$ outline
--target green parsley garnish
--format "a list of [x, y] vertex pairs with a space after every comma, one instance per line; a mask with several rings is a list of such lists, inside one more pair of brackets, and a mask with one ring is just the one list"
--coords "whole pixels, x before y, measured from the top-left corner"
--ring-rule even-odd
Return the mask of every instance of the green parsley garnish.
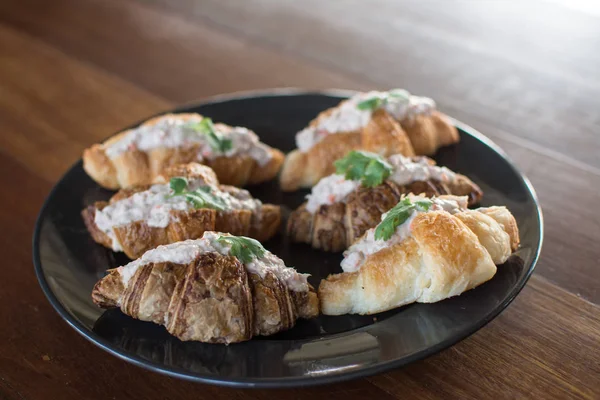
[[388, 178], [392, 172], [393, 168], [384, 158], [376, 154], [362, 151], [352, 151], [343, 158], [339, 159], [334, 162], [337, 174], [344, 175], [346, 179], [353, 180], [360, 180], [363, 186], [368, 187], [373, 187], [382, 184], [384, 180]]
[[231, 246], [229, 254], [239, 259], [243, 264], [250, 263], [255, 258], [262, 258], [266, 251], [259, 241], [254, 239], [242, 236], [221, 236], [216, 240], [220, 243], [227, 244]]
[[223, 135], [216, 131], [215, 127], [211, 118], [203, 118], [201, 121], [189, 124], [188, 127], [202, 134], [206, 135], [210, 146], [217, 152], [224, 153], [232, 148], [232, 140], [224, 138]]
[[402, 89], [393, 89], [388, 92], [388, 97], [396, 98], [401, 99], [408, 101], [410, 97], [410, 93], [406, 90]]
[[175, 195], [179, 195], [180, 194], [187, 188], [188, 184], [188, 182], [186, 178], [182, 177], [174, 177], [170, 179], [170, 187], [173, 191]]
[[357, 104], [357, 108], [360, 110], [374, 110], [382, 106], [385, 102], [384, 98], [378, 97], [372, 97], [370, 98], [362, 101]]
[[403, 89], [393, 89], [378, 96], [374, 96], [362, 101], [357, 104], [357, 108], [360, 110], [375, 110], [381, 107], [387, 103], [390, 98], [401, 99], [408, 101], [410, 96], [409, 92]]
[[379, 224], [376, 228], [374, 236], [376, 240], [389, 240], [395, 231], [397, 227], [405, 222], [415, 210], [420, 211], [428, 211], [432, 204], [433, 204], [431, 200], [425, 199], [413, 202], [408, 198], [404, 198], [388, 212], [385, 218]]
[[170, 187], [173, 191], [173, 196], [184, 196], [188, 202], [192, 203], [195, 208], [209, 208], [222, 211], [226, 209], [226, 205], [223, 199], [213, 194], [210, 186], [203, 186], [191, 191], [187, 190], [188, 186], [188, 182], [186, 178], [182, 177], [174, 177], [170, 179]]
[[222, 211], [226, 209], [226, 205], [223, 199], [213, 194], [211, 188], [208, 186], [203, 186], [191, 192], [187, 192], [185, 195], [187, 200], [193, 204], [195, 208], [209, 208], [216, 209]]

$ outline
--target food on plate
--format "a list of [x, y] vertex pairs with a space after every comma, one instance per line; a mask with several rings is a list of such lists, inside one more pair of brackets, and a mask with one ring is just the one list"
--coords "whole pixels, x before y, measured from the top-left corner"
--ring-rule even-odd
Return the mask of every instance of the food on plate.
[[90, 177], [103, 187], [110, 189], [126, 188], [131, 186], [150, 184], [165, 168], [177, 164], [197, 162], [210, 166], [216, 173], [221, 183], [237, 186], [260, 183], [275, 178], [285, 157], [280, 151], [262, 143], [254, 132], [244, 127], [234, 127], [219, 123], [213, 124], [212, 120], [199, 114], [186, 113], [184, 114], [168, 114], [153, 118], [136, 127], [117, 134], [101, 144], [96, 144], [85, 150], [83, 156], [84, 168]]
[[297, 149], [287, 155], [280, 176], [280, 185], [283, 191], [291, 191], [301, 188], [312, 187], [322, 178], [334, 172], [333, 161], [342, 157], [352, 150], [364, 150], [387, 156], [394, 154], [401, 154], [405, 156], [422, 155], [432, 155], [438, 148], [459, 142], [458, 131], [443, 114], [436, 110], [435, 102], [430, 98], [415, 96], [402, 89], [396, 89], [385, 92], [372, 91], [355, 95], [336, 106], [321, 113], [304, 129], [296, 134]]
[[202, 236], [205, 231], [220, 231], [238, 235], [249, 236], [260, 241], [266, 241], [276, 233], [281, 221], [280, 207], [272, 204], [264, 204], [259, 200], [252, 197], [248, 191], [231, 186], [220, 184], [214, 171], [209, 167], [196, 163], [190, 163], [170, 167], [157, 177], [154, 184], [131, 187], [118, 192], [108, 201], [98, 201], [83, 210], [82, 214], [86, 227], [95, 241], [115, 251], [122, 251], [132, 259], [157, 246], [189, 239], [196, 239]]
[[468, 178], [445, 167], [436, 166], [434, 161], [424, 156], [406, 157], [399, 154], [384, 158], [376, 154], [360, 151], [352, 151], [343, 158], [335, 162], [336, 172], [320, 180], [312, 189], [307, 202], [291, 213], [287, 225], [287, 233], [293, 241], [306, 243], [315, 248], [327, 251], [341, 251], [347, 248], [366, 231], [379, 223], [381, 215], [397, 204], [403, 194], [413, 193], [418, 194], [423, 193], [428, 197], [446, 194], [467, 196], [469, 207], [479, 202], [483, 194], [480, 188]]
[[318, 290], [322, 313], [327, 315], [356, 314], [374, 314], [414, 302], [431, 303], [458, 295], [491, 279], [496, 274], [496, 265], [504, 263], [519, 245], [519, 235], [516, 221], [508, 209], [504, 207], [492, 207], [467, 210], [467, 197], [443, 196], [429, 198], [411, 195], [406, 196], [393, 208], [381, 217], [381, 222], [375, 227], [370, 229], [345, 252], [341, 265], [343, 273], [331, 275], [321, 282]]
[[295, 269], [286, 266], [282, 260], [265, 249], [258, 241], [245, 237], [206, 231], [201, 239], [183, 241], [161, 246], [147, 252], [140, 258], [124, 266], [109, 270], [109, 274], [96, 283], [92, 293], [93, 302], [103, 308], [119, 307], [123, 313], [135, 318], [165, 326], [169, 333], [184, 341], [197, 341], [215, 343], [230, 343], [248, 340], [257, 335], [269, 335], [292, 328], [298, 318], [313, 318], [319, 314], [318, 298], [314, 289], [307, 281], [307, 275], [298, 273]]

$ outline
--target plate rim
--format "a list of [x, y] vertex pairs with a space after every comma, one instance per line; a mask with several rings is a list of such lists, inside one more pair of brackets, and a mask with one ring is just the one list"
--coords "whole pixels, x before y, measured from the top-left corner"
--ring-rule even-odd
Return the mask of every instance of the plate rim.
[[[531, 263], [522, 280], [516, 283], [504, 301], [472, 326], [435, 345], [398, 359], [384, 361], [377, 364], [330, 375], [309, 375], [267, 378], [233, 378], [193, 373], [182, 368], [166, 366], [143, 358], [137, 355], [115, 347], [108, 341], [90, 330], [75, 318], [62, 304], [51, 289], [46, 279], [40, 256], [40, 246], [41, 226], [51, 199], [60, 186], [59, 184], [65, 176], [75, 169], [83, 166], [81, 157], [57, 180], [45, 199], [36, 219], [32, 239], [32, 255], [35, 274], [42, 291], [53, 308], [66, 323], [87, 340], [113, 356], [147, 370], [184, 380], [236, 388], [286, 388], [314, 386], [341, 382], [374, 375], [402, 367], [412, 363], [432, 356], [464, 340], [484, 327], [508, 307], [527, 284], [538, 263], [544, 239], [544, 221], [542, 211], [536, 191], [530, 181], [516, 165], [503, 149], [482, 133], [470, 126], [449, 116], [454, 126], [483, 143], [502, 157], [511, 169], [521, 180], [530, 194], [534, 203], [540, 232], [537, 248], [535, 249]], [[254, 98], [294, 96], [307, 96], [348, 97], [358, 91], [343, 89], [312, 90], [293, 87], [280, 88], [239, 91], [207, 97], [200, 100], [188, 102], [157, 113], [131, 124], [120, 131], [137, 126], [149, 118], [171, 112], [232, 101]]]

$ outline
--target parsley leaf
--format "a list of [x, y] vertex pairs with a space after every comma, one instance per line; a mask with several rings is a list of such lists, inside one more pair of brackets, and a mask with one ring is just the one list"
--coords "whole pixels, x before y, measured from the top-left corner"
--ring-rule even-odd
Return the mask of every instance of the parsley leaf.
[[193, 204], [194, 208], [209, 208], [224, 211], [227, 207], [225, 201], [220, 197], [212, 193], [212, 190], [210, 186], [203, 186], [191, 191], [187, 190], [188, 182], [186, 178], [182, 177], [174, 177], [170, 179], [170, 187], [173, 191], [172, 196], [184, 196], [187, 201]]
[[414, 203], [419, 211], [429, 211], [430, 207], [434, 204], [429, 200], [424, 199], [426, 200], [415, 201]]
[[195, 208], [210, 208], [222, 211], [226, 209], [226, 204], [223, 199], [213, 194], [211, 188], [208, 186], [203, 186], [191, 192], [186, 192], [185, 195], [187, 201], [192, 203]]
[[357, 108], [360, 110], [374, 110], [380, 107], [384, 104], [385, 101], [386, 100], [380, 97], [375, 96], [373, 97], [372, 97], [362, 101], [357, 104]]
[[244, 264], [250, 263], [255, 258], [260, 258], [264, 256], [266, 250], [264, 248], [261, 243], [254, 239], [242, 236], [221, 236], [216, 240], [220, 243], [227, 244], [231, 246], [229, 254], [239, 259]]
[[381, 93], [380, 95], [375, 95], [362, 101], [357, 104], [357, 108], [360, 110], [375, 110], [381, 107], [387, 103], [392, 98], [405, 100], [403, 101], [408, 102], [410, 97], [410, 93], [403, 89], [393, 89], [389, 91]]
[[229, 150], [232, 149], [233, 145], [232, 140], [224, 138], [223, 135], [216, 131], [215, 126], [211, 118], [203, 118], [201, 121], [187, 125], [192, 129], [199, 133], [206, 135], [210, 146], [217, 152], [224, 153]]
[[385, 162], [381, 162], [380, 160], [372, 159], [367, 165], [365, 169], [363, 178], [362, 182], [364, 186], [368, 187], [372, 187], [380, 185], [391, 173], [391, 168], [387, 167]]
[[420, 211], [428, 211], [433, 204], [431, 200], [426, 199], [415, 201], [413, 204], [409, 198], [404, 198], [386, 214], [385, 218], [382, 220], [376, 228], [374, 236], [376, 240], [389, 240], [394, 233], [397, 227], [407, 221], [411, 215], [415, 210]]
[[376, 154], [362, 151], [352, 151], [343, 158], [339, 159], [334, 162], [337, 174], [344, 175], [346, 179], [353, 180], [360, 180], [363, 186], [368, 187], [372, 187], [380, 185], [383, 181], [389, 177], [393, 169], [391, 165], [382, 157]]
[[408, 101], [410, 97], [410, 93], [406, 90], [402, 89], [393, 89], [388, 92], [388, 96], [394, 98], [402, 99], [406, 101]]
[[170, 179], [170, 188], [174, 191], [174, 195], [178, 195], [182, 193], [187, 187], [188, 186], [188, 182], [186, 178], [182, 177], [174, 177]]

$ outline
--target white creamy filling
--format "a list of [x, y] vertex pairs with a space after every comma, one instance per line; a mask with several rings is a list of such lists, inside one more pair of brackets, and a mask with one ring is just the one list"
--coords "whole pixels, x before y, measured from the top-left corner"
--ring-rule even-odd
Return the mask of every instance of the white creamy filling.
[[243, 189], [238, 189], [237, 197], [227, 192], [221, 191], [214, 187], [212, 192], [222, 199], [225, 203], [227, 209], [238, 210], [245, 210], [256, 211], [260, 209], [263, 203], [258, 199], [252, 198], [249, 192]]
[[[217, 239], [224, 234], [214, 232], [205, 232], [202, 239], [188, 240], [158, 247], [148, 251], [138, 259], [118, 268], [125, 287], [138, 268], [150, 263], [169, 262], [179, 264], [187, 264], [191, 262], [201, 254], [207, 252], [216, 252], [223, 255], [229, 255], [230, 246], [219, 243]], [[271, 272], [284, 282], [289, 290], [300, 292], [308, 292], [307, 274], [298, 273], [294, 268], [286, 267], [284, 261], [266, 250], [264, 256], [260, 258], [256, 258], [251, 262], [245, 265], [247, 272], [255, 273], [264, 278], [267, 272]]]
[[360, 181], [350, 180], [345, 179], [343, 175], [333, 174], [320, 180], [312, 189], [311, 194], [307, 195], [307, 203], [306, 208], [310, 213], [314, 213], [319, 209], [321, 205], [329, 205], [338, 202], [342, 200], [357, 188], [360, 186]]
[[210, 146], [207, 135], [198, 132], [191, 126], [201, 121], [201, 117], [196, 116], [186, 121], [176, 117], [165, 117], [152, 126], [141, 126], [128, 132], [119, 140], [106, 146], [105, 151], [108, 157], [112, 159], [125, 152], [135, 150], [148, 151], [159, 148], [171, 148], [188, 147], [197, 144], [200, 148], [198, 155], [198, 160], [207, 159], [211, 160], [219, 156], [229, 156], [245, 154], [253, 158], [261, 167], [271, 160], [271, 154], [268, 147], [260, 142], [256, 134], [244, 127], [232, 127], [222, 124], [214, 124], [215, 130], [225, 138], [232, 140], [232, 148], [225, 152], [217, 151]]
[[[194, 207], [184, 196], [173, 196], [169, 184], [155, 184], [145, 191], [138, 192], [128, 197], [108, 205], [101, 210], [96, 210], [95, 217], [95, 222], [99, 229], [111, 238], [113, 251], [122, 251], [122, 247], [115, 234], [114, 228], [138, 221], [144, 221], [149, 227], [166, 228], [173, 219], [171, 211], [186, 211]], [[261, 200], [253, 199], [247, 191], [240, 189], [239, 199], [215, 186], [210, 186], [212, 193], [220, 198], [225, 202], [227, 209], [246, 209], [254, 211], [260, 208], [262, 204]], [[188, 189], [192, 191], [205, 184], [202, 178], [194, 180], [189, 180]]]
[[[404, 90], [396, 90], [387, 92], [372, 91], [358, 94], [341, 103], [326, 117], [319, 119], [315, 126], [309, 126], [296, 134], [296, 146], [302, 153], [307, 151], [330, 134], [351, 132], [359, 130], [368, 124], [374, 110], [361, 110], [356, 106], [362, 101], [377, 97], [384, 100], [381, 106], [398, 121], [413, 117], [420, 114], [430, 114], [436, 107], [435, 103], [431, 98], [415, 96]], [[395, 92], [396, 96], [389, 95]]]
[[427, 158], [423, 157], [419, 158], [414, 161], [410, 158], [405, 157], [400, 154], [389, 156], [388, 161], [394, 168], [392, 173], [388, 179], [400, 185], [405, 185], [417, 181], [426, 181], [430, 179], [442, 182], [450, 182], [456, 180], [456, 174], [448, 168], [435, 165], [430, 165]]
[[[456, 179], [456, 174], [448, 168], [430, 165], [425, 157], [420, 158], [415, 161], [399, 154], [397, 154], [388, 158], [389, 163], [393, 166], [393, 171], [387, 179], [401, 185], [405, 185], [417, 181], [425, 181], [431, 179], [443, 182], [450, 182]], [[307, 197], [307, 201], [306, 210], [313, 214], [323, 205], [330, 205], [337, 202], [342, 201], [352, 192], [360, 186], [360, 181], [356, 180], [347, 180], [343, 175], [333, 174], [322, 179], [312, 188], [311, 192]]]
[[[411, 225], [414, 219], [421, 211], [415, 210], [405, 222], [397, 226], [395, 231], [389, 240], [375, 239], [375, 231], [377, 227], [369, 229], [365, 234], [344, 252], [344, 258], [340, 264], [344, 272], [354, 272], [358, 271], [365, 261], [368, 256], [377, 253], [383, 249], [402, 242], [411, 235]], [[429, 210], [432, 211], [445, 211], [454, 214], [466, 209], [468, 198], [465, 196], [449, 196], [445, 198], [430, 198], [433, 203]], [[419, 196], [407, 195], [413, 202], [423, 198]], [[382, 222], [388, 213], [384, 213], [381, 217]]]

